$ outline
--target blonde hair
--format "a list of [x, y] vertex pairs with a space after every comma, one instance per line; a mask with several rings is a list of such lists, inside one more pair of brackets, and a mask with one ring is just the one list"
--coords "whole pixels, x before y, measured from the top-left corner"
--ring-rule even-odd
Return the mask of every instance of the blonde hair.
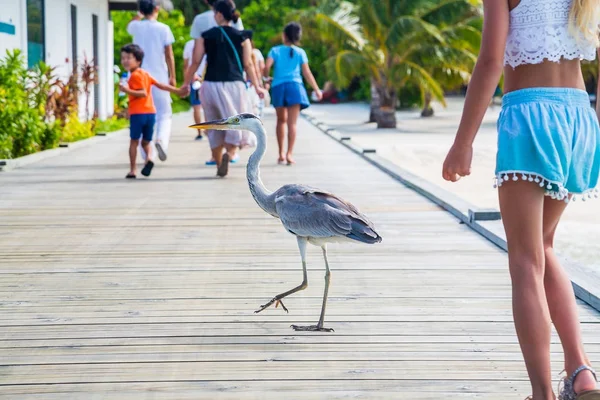
[[570, 12], [571, 29], [575, 32], [580, 32], [583, 39], [592, 43], [597, 47], [600, 47], [600, 29], [599, 25], [600, 21], [600, 0], [572, 0], [572, 4]]

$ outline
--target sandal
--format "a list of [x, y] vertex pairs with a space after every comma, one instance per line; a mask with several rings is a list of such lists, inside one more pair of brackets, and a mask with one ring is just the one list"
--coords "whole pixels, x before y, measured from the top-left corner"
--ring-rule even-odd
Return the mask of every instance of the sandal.
[[125, 178], [128, 179], [136, 179], [136, 175], [131, 173], [128, 173]]
[[230, 161], [228, 152], [226, 153], [222, 156], [222, 160], [220, 165], [217, 170], [217, 175], [220, 177], [225, 177], [228, 173], [229, 161]]
[[559, 392], [559, 400], [600, 400], [600, 389], [595, 389], [584, 391], [580, 393], [576, 394], [574, 390], [574, 382], [576, 378], [579, 373], [586, 370], [591, 372], [597, 382], [597, 377], [595, 372], [590, 366], [583, 365], [575, 370], [570, 377], [565, 377], [562, 382], [563, 382], [564, 386]]
[[150, 176], [152, 170], [154, 166], [154, 163], [151, 161], [147, 161], [147, 162], [141, 172], [142, 175], [147, 177]]

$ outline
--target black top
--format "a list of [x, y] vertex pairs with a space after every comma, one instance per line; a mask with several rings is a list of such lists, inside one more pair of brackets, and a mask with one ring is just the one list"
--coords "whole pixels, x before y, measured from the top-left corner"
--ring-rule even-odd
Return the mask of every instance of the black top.
[[[229, 81], [244, 81], [242, 69], [243, 69], [243, 55], [242, 42], [249, 38], [247, 33], [228, 26], [221, 27], [226, 32], [223, 32], [218, 26], [207, 31], [202, 34], [204, 41], [207, 58], [207, 69], [204, 80], [220, 82]], [[240, 63], [236, 59], [232, 46], [223, 33], [227, 35], [235, 47]]]

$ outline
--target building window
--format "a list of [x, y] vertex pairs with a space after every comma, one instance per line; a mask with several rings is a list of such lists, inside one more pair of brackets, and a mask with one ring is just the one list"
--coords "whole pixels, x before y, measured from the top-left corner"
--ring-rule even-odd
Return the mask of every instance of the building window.
[[27, 0], [27, 46], [28, 66], [31, 68], [40, 62], [45, 60], [45, 34], [44, 11], [44, 0]]

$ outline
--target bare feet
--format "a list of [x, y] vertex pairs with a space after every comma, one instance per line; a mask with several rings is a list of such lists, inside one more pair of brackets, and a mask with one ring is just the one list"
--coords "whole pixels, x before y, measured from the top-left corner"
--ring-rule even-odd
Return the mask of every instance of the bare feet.
[[285, 163], [286, 161], [285, 157], [282, 155], [280, 155], [277, 162], [279, 163], [277, 164], [281, 164], [280, 165]]
[[287, 161], [287, 165], [292, 165], [296, 163], [292, 156], [290, 155], [292, 154], [288, 154], [286, 157]]

